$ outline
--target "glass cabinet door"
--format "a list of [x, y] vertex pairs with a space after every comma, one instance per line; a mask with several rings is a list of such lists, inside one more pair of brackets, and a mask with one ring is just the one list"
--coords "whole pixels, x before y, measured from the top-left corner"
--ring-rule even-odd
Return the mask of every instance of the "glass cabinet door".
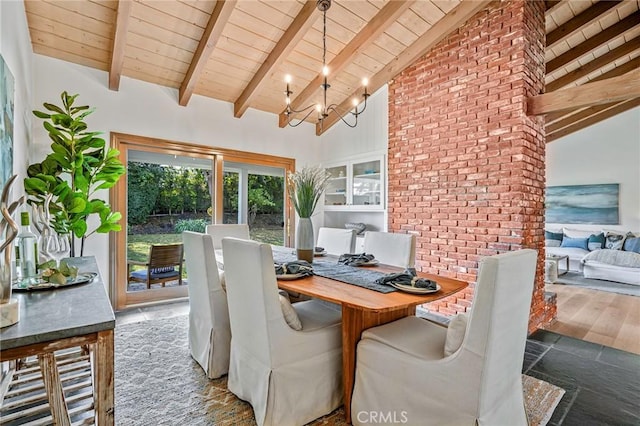
[[352, 198], [352, 205], [357, 206], [380, 206], [382, 202], [382, 195], [381, 191], [382, 187], [382, 161], [377, 159], [372, 161], [355, 162], [351, 163], [352, 181], [352, 186], [351, 190]]
[[347, 205], [347, 167], [346, 164], [333, 167], [330, 167], [326, 169], [331, 176], [329, 179], [327, 188], [325, 192], [325, 205], [330, 206], [342, 206]]

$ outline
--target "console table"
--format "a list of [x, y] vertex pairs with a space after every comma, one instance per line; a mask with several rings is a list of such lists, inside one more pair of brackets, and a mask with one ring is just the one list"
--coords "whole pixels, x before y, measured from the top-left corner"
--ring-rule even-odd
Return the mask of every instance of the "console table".
[[[71, 421], [66, 397], [72, 399], [60, 380], [60, 366], [69, 361], [58, 361], [66, 356], [60, 353], [69, 348], [82, 347], [88, 361], [86, 369], [92, 378], [92, 391], [88, 394], [91, 399], [95, 425], [114, 425], [114, 339], [115, 317], [94, 257], [70, 258], [69, 263], [79, 267], [80, 272], [98, 272], [98, 276], [90, 283], [56, 289], [27, 292], [14, 292], [13, 297], [20, 301], [20, 321], [14, 325], [0, 329], [0, 361], [22, 360], [29, 357], [37, 357], [37, 365], [31, 369], [36, 374], [39, 367], [44, 388], [52, 422], [58, 425], [69, 425]], [[29, 398], [25, 398], [25, 407], [30, 407]], [[23, 416], [30, 412], [25, 408]], [[7, 419], [0, 418], [2, 423]]]

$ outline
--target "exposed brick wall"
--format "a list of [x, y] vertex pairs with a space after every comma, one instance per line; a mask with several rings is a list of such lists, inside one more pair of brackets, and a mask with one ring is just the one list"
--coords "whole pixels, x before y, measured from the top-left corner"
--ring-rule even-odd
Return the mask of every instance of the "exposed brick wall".
[[[388, 226], [390, 232], [409, 232], [417, 235], [416, 267], [423, 271], [461, 279], [472, 282], [476, 280], [479, 259], [496, 253], [533, 247], [540, 252], [530, 322], [531, 331], [550, 321], [555, 309], [545, 303], [543, 275], [543, 198], [545, 183], [545, 145], [543, 119], [526, 116], [526, 97], [544, 92], [544, 2], [518, 0], [492, 3], [391, 82], [389, 88], [389, 153]], [[467, 310], [472, 304], [473, 286], [428, 308], [448, 315]]]

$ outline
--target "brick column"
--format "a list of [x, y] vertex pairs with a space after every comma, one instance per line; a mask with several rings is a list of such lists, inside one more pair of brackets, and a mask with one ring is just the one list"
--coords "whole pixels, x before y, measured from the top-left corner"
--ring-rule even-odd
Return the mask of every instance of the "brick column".
[[[533, 248], [540, 251], [530, 321], [530, 332], [550, 321], [555, 315], [555, 306], [545, 302], [543, 274], [545, 155], [544, 123], [542, 119], [526, 116], [526, 98], [544, 92], [544, 2], [515, 0], [492, 3], [391, 82], [389, 88], [389, 177], [388, 212], [390, 232], [409, 232], [417, 235], [416, 267], [423, 271], [475, 282], [479, 258], [506, 251]], [[472, 305], [472, 287], [459, 294], [427, 307], [448, 315], [467, 310]]]

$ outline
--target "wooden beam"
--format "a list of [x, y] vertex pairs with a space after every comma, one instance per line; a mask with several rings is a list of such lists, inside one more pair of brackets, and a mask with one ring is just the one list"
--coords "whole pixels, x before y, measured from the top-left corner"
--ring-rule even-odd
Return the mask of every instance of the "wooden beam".
[[578, 15], [568, 21], [546, 35], [546, 48], [548, 49], [553, 47], [582, 29], [594, 21], [598, 19], [603, 15], [622, 3], [618, 0], [614, 1], [599, 1]]
[[[591, 80], [590, 82], [600, 81], [619, 76], [623, 75], [640, 67], [640, 56], [627, 62], [622, 65], [607, 72]], [[559, 111], [559, 112], [547, 114], [545, 118], [547, 124], [556, 121], [569, 115], [566, 111]]]
[[264, 84], [274, 71], [284, 60], [308, 31], [316, 19], [322, 15], [318, 13], [314, 13], [316, 9], [316, 0], [307, 0], [299, 13], [280, 39], [267, 58], [260, 67], [234, 104], [234, 115], [237, 119], [242, 116], [249, 106], [251, 101], [260, 90]]
[[574, 125], [555, 132], [546, 136], [546, 143], [549, 143], [560, 138], [609, 118], [636, 107], [640, 105], [640, 98], [629, 100], [619, 103], [614, 107], [601, 112], [598, 114], [594, 115], [587, 119], [579, 122]]
[[546, 92], [551, 92], [564, 87], [586, 76], [627, 55], [640, 48], [640, 36], [633, 39], [597, 58], [553, 81], [546, 85]]
[[547, 114], [553, 112], [591, 106], [638, 97], [640, 97], [640, 69], [637, 69], [621, 76], [582, 85], [536, 96], [529, 98], [527, 102], [527, 115], [538, 115]]
[[[334, 58], [328, 65], [331, 75], [336, 75], [352, 62], [355, 57], [372, 43], [412, 5], [415, 1], [390, 1], [369, 21], [361, 31], [357, 33], [354, 37]], [[300, 93], [291, 103], [292, 110], [303, 108], [306, 104], [316, 92], [323, 82], [323, 75], [320, 71], [316, 76]], [[279, 114], [279, 128], [286, 126], [288, 118], [284, 111]]]
[[192, 95], [198, 80], [209, 58], [222, 34], [223, 29], [231, 14], [237, 2], [236, 0], [221, 0], [216, 3], [202, 37], [194, 54], [194, 56], [179, 90], [179, 105], [186, 106]]
[[118, 92], [124, 59], [124, 53], [126, 45], [126, 39], [129, 23], [132, 4], [132, 0], [119, 0], [118, 2], [115, 27], [111, 55], [111, 59], [109, 71], [109, 89]]
[[613, 39], [623, 34], [630, 29], [640, 24], [640, 11], [636, 11], [624, 19], [600, 32], [596, 35], [588, 39], [584, 42], [574, 47], [557, 57], [546, 63], [546, 74], [549, 74], [560, 68], [565, 66], [571, 62], [587, 54]]
[[563, 0], [546, 0], [545, 3], [545, 14], [547, 15], [551, 12], [556, 9], [561, 5], [562, 1]]
[[619, 104], [621, 102], [614, 102], [610, 103], [594, 106], [575, 111], [570, 114], [565, 116], [560, 120], [545, 125], [546, 134], [550, 134], [558, 131], [564, 128], [568, 127], [589, 117], [611, 108]]
[[[481, 10], [485, 9], [491, 0], [483, 0], [481, 1], [463, 1], [438, 21], [416, 41], [402, 52], [388, 64], [371, 78], [369, 82], [370, 93], [373, 93], [421, 57], [427, 53], [439, 42], [445, 38]], [[325, 132], [341, 119], [334, 113], [322, 121], [324, 125], [316, 124], [316, 134], [319, 135]], [[351, 98], [358, 95], [360, 91], [357, 90], [337, 107], [337, 111], [349, 111], [352, 107]]]

